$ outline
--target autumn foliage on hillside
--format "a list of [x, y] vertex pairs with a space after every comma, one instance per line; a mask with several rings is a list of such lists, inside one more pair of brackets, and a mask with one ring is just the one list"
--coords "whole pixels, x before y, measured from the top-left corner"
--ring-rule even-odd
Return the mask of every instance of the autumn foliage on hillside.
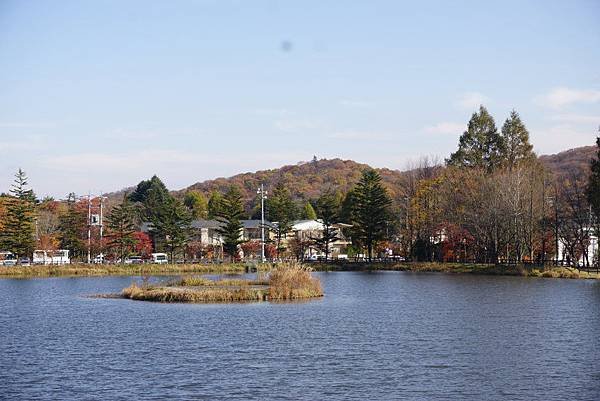
[[590, 161], [595, 157], [596, 147], [594, 146], [585, 146], [564, 151], [557, 154], [541, 156], [539, 159], [547, 170], [551, 172], [558, 177], [588, 177], [590, 170]]
[[[198, 191], [208, 196], [213, 192], [225, 193], [232, 184], [240, 189], [249, 209], [256, 196], [256, 191], [262, 182], [266, 188], [274, 188], [278, 183], [282, 182], [296, 201], [316, 199], [322, 194], [330, 190], [346, 193], [357, 183], [363, 170], [370, 166], [350, 160], [336, 159], [315, 160], [281, 167], [282, 168], [240, 174], [227, 178], [219, 178], [197, 183], [175, 193], [176, 196], [181, 196], [189, 191]], [[587, 146], [569, 150], [553, 155], [540, 156], [539, 159], [550, 174], [558, 177], [573, 176], [587, 176], [589, 172], [589, 164], [594, 155], [595, 146]], [[393, 198], [404, 195], [406, 181], [421, 169], [423, 163], [419, 162], [417, 166], [410, 166], [404, 171], [388, 169], [375, 169], [381, 176], [384, 184]], [[427, 160], [426, 165], [438, 171], [443, 167], [435, 167], [433, 162]]]
[[[256, 190], [262, 183], [267, 188], [273, 188], [278, 184], [285, 186], [295, 200], [306, 199], [315, 199], [328, 190], [340, 191], [346, 193], [358, 182], [364, 169], [369, 168], [367, 164], [361, 164], [350, 160], [332, 159], [315, 160], [308, 162], [304, 162], [275, 169], [239, 174], [229, 178], [219, 178], [195, 184], [179, 192], [186, 192], [190, 190], [196, 190], [208, 194], [214, 191], [225, 193], [231, 185], [237, 186], [242, 191], [243, 199], [252, 199], [256, 197]], [[383, 180], [392, 192], [403, 175], [400, 171], [387, 169], [377, 169]]]

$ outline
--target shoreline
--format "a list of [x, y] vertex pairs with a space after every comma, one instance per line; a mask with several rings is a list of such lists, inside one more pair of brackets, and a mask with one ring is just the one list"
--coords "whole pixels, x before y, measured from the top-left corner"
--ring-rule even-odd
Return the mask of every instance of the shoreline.
[[582, 279], [600, 279], [600, 274], [592, 271], [588, 272], [562, 266], [547, 265], [544, 270], [539, 266], [529, 268], [522, 265], [513, 265], [462, 263], [413, 262], [383, 263], [378, 262], [370, 263], [322, 263], [311, 263], [310, 266], [316, 271], [320, 271], [324, 272], [331, 271], [357, 271], [361, 272], [376, 271], [396, 271], [422, 273], [435, 273], [458, 274], [507, 276], [549, 278]]
[[40, 278], [63, 277], [92, 277], [115, 276], [135, 276], [158, 275], [201, 274], [221, 274], [225, 273], [238, 274], [244, 273], [246, 269], [245, 265], [241, 264], [230, 264], [154, 264], [132, 265], [103, 265], [85, 264], [51, 265], [28, 266], [22, 267], [17, 266], [5, 267], [0, 266], [0, 279], [5, 278]]
[[[242, 274], [247, 272], [247, 265], [240, 263], [225, 263], [221, 264], [156, 264], [134, 265], [97, 265], [79, 264], [44, 266], [45, 265], [20, 267], [16, 266], [6, 267], [0, 266], [0, 279], [71, 277], [82, 277], [168, 275], [203, 274]], [[464, 263], [401, 262], [397, 263], [322, 263], [305, 264], [317, 272], [340, 271], [358, 272], [381, 271], [392, 271], [482, 275], [558, 278], [579, 279], [600, 279], [600, 274], [593, 272], [578, 271], [573, 268], [548, 265], [544, 271], [539, 267], [529, 267], [510, 265], [476, 264]], [[259, 271], [266, 271], [274, 265], [267, 264], [263, 270], [258, 263]]]

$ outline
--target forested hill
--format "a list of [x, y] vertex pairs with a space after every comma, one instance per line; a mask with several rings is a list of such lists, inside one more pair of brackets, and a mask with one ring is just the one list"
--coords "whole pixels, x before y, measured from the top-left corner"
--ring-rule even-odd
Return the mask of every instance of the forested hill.
[[597, 149], [595, 146], [587, 146], [572, 149], [558, 153], [559, 154], [540, 156], [540, 160], [549, 171], [553, 172], [556, 176], [569, 177], [587, 175], [589, 174], [590, 162], [595, 156]]
[[[275, 169], [239, 174], [229, 178], [219, 178], [195, 184], [176, 193], [182, 194], [190, 190], [196, 190], [208, 194], [213, 191], [225, 192], [232, 185], [236, 185], [241, 189], [245, 199], [250, 199], [256, 197], [256, 191], [262, 182], [268, 190], [281, 182], [289, 189], [292, 196], [296, 199], [314, 199], [329, 188], [335, 191], [347, 192], [359, 179], [362, 171], [370, 166], [349, 160], [333, 159], [322, 159], [285, 166]], [[393, 191], [398, 185], [403, 173], [396, 170], [378, 169], [388, 188]]]
[[[190, 190], [196, 190], [208, 194], [213, 191], [225, 192], [230, 185], [237, 185], [242, 191], [245, 199], [255, 199], [257, 189], [262, 182], [267, 189], [272, 188], [279, 182], [283, 182], [295, 199], [315, 199], [324, 191], [330, 188], [336, 191], [347, 192], [358, 180], [362, 170], [370, 166], [349, 160], [333, 159], [324, 159], [285, 166], [275, 169], [240, 174], [227, 178], [219, 178], [194, 184], [189, 187], [176, 192], [179, 196]], [[562, 176], [588, 174], [590, 160], [595, 156], [596, 146], [587, 146], [569, 150], [553, 155], [540, 156], [540, 160], [552, 173]], [[408, 172], [386, 169], [378, 169], [388, 189], [394, 194], [398, 192], [402, 181], [406, 176]]]
[[[294, 199], [315, 199], [324, 191], [330, 188], [336, 191], [346, 192], [357, 182], [363, 169], [370, 166], [349, 160], [333, 159], [322, 159], [285, 166], [275, 169], [244, 173], [227, 178], [219, 178], [197, 183], [178, 191], [174, 191], [175, 195], [183, 196], [188, 190], [196, 190], [208, 194], [213, 191], [225, 192], [231, 184], [236, 185], [242, 190], [244, 198], [248, 201], [255, 198], [257, 189], [262, 182], [268, 190], [274, 187], [278, 182], [282, 181], [290, 191]], [[589, 174], [589, 162], [595, 156], [596, 146], [587, 146], [572, 149], [552, 155], [546, 155], [540, 156], [540, 160], [548, 170], [559, 176], [585, 175]], [[395, 194], [400, 191], [401, 183], [408, 173], [389, 169], [378, 169], [388, 189]], [[115, 199], [120, 198], [125, 191], [130, 192], [134, 187], [108, 195]]]

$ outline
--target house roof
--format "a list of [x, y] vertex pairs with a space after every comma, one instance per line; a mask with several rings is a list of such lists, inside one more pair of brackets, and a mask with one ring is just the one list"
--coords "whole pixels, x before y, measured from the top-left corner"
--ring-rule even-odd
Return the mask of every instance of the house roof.
[[217, 220], [210, 220], [196, 219], [198, 220], [193, 220], [191, 223], [192, 228], [198, 229], [207, 228], [218, 228], [223, 227], [224, 223]]
[[[299, 220], [294, 222], [292, 227], [292, 231], [304, 231], [323, 230], [324, 226], [322, 220], [318, 219], [316, 220]], [[343, 223], [336, 223], [331, 226], [339, 229], [348, 227], [352, 227], [352, 225]]]
[[[242, 223], [244, 228], [247, 229], [256, 229], [261, 228], [261, 220], [257, 219], [253, 219], [249, 220], [241, 220], [241, 224]], [[273, 227], [273, 225], [270, 221], [265, 221], [265, 227]]]
[[292, 227], [292, 231], [299, 231], [322, 230], [323, 228], [323, 223], [319, 220], [298, 220], [293, 223]]
[[[196, 219], [191, 222], [191, 227], [195, 229], [201, 229], [205, 228], [214, 229], [222, 227], [226, 224], [221, 221], [213, 219], [212, 220]], [[261, 226], [261, 220], [255, 219], [250, 220], [241, 220], [244, 229], [259, 229]], [[149, 232], [152, 227], [152, 223], [148, 222], [143, 222], [140, 227], [140, 230], [144, 232]], [[265, 221], [265, 227], [274, 227], [273, 223]]]

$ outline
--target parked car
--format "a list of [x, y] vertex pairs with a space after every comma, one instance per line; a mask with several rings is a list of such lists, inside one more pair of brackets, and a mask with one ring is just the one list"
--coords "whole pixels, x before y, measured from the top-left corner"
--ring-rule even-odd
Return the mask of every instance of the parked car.
[[17, 262], [17, 260], [16, 259], [5, 259], [2, 263], [3, 266], [15, 266]]
[[16, 259], [15, 255], [11, 252], [3, 251], [5, 252], [0, 252], [0, 266], [14, 266], [16, 263]]
[[19, 259], [18, 264], [22, 266], [31, 266], [31, 259], [28, 257], [23, 257]]
[[168, 262], [168, 257], [166, 253], [152, 253], [152, 262], [156, 264], [167, 264]]
[[130, 256], [125, 258], [125, 264], [143, 264], [144, 262], [143, 258], [140, 256]]

